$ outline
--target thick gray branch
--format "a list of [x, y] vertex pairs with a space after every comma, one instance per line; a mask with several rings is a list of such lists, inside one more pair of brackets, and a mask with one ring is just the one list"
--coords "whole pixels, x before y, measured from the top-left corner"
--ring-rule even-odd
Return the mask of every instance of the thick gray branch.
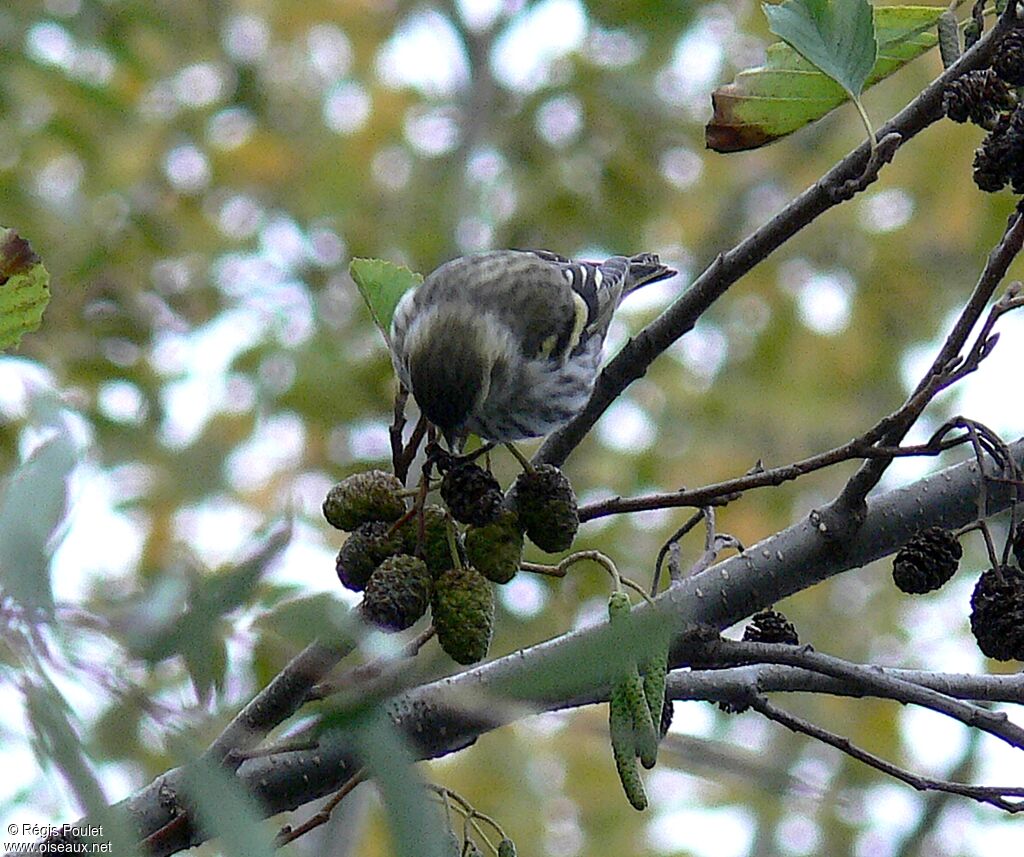
[[[972, 459], [907, 486], [869, 499], [864, 525], [842, 546], [819, 530], [813, 516], [682, 582], [657, 600], [679, 634], [699, 623], [725, 628], [763, 607], [825, 579], [894, 552], [916, 532], [929, 526], [959, 527], [976, 518], [979, 481], [977, 463]], [[402, 694], [392, 703], [395, 722], [412, 740], [420, 757], [435, 757], [466, 747], [483, 733], [539, 709], [555, 709], [601, 697], [608, 665], [618, 641], [604, 625], [576, 631]], [[270, 814], [291, 809], [334, 790], [357, 768], [344, 736], [326, 736], [319, 749], [247, 760], [237, 774]], [[170, 771], [127, 802], [134, 821], [145, 837], [172, 821], [178, 803], [179, 771]], [[988, 514], [1006, 509], [1012, 501], [1009, 485], [988, 483]], [[198, 837], [185, 827], [179, 840], [171, 837], [153, 854], [172, 854]], [[961, 696], [987, 698], [986, 679], [980, 678]], [[1016, 460], [1024, 465], [1024, 439], [1009, 447]], [[638, 621], [659, 619], [651, 608], [637, 608]], [[819, 675], [807, 682], [836, 682]], [[949, 692], [937, 676], [938, 690]]]

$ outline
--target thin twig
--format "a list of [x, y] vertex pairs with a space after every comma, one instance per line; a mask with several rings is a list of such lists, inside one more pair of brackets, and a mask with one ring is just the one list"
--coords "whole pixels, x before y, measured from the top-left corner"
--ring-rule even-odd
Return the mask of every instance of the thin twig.
[[[684, 524], [671, 535], [661, 547], [656, 559], [650, 592], [652, 597], [657, 595], [659, 588], [663, 562], [673, 547], [678, 548], [679, 541], [693, 529], [702, 519], [704, 515], [704, 509], [701, 509], [690, 517]], [[670, 576], [670, 581], [675, 579]]]
[[310, 688], [307, 699], [311, 701], [324, 699], [343, 690], [348, 690], [361, 684], [373, 682], [381, 678], [385, 671], [397, 661], [415, 657], [423, 646], [436, 635], [436, 631], [432, 625], [406, 644], [397, 655], [379, 658], [351, 669], [334, 680], [321, 682]]
[[[885, 422], [883, 434], [876, 440], [885, 445], [898, 445], [932, 399], [938, 392], [976, 368], [980, 361], [992, 349], [975, 345], [961, 364], [959, 356], [989, 301], [1024, 244], [1024, 218], [1019, 207], [1010, 218], [1003, 236], [990, 254], [974, 290], [930, 368], [902, 407]], [[862, 516], [865, 496], [875, 487], [890, 464], [892, 459], [883, 458], [866, 461], [850, 479], [836, 500], [820, 514], [831, 519], [830, 531], [841, 532], [843, 527], [836, 523], [845, 519], [846, 525], [857, 525]], [[989, 343], [988, 329], [983, 329], [976, 343]], [[993, 324], [998, 316], [989, 315]]]
[[1004, 713], [991, 711], [959, 700], [940, 692], [905, 681], [891, 674], [818, 652], [806, 646], [798, 646], [718, 640], [705, 646], [710, 662], [725, 665], [760, 663], [787, 664], [862, 684], [871, 692], [884, 691], [884, 695], [902, 702], [919, 705], [950, 717], [970, 727], [980, 729], [1019, 749], [1024, 749], [1024, 729], [1011, 722]]
[[835, 748], [857, 760], [920, 791], [940, 791], [970, 798], [982, 803], [990, 804], [1013, 814], [1024, 809], [1024, 800], [1007, 800], [1012, 797], [1024, 798], [1024, 787], [992, 787], [968, 785], [924, 776], [913, 773], [859, 747], [847, 738], [840, 736], [781, 709], [759, 696], [748, 699], [749, 706], [769, 719], [779, 723], [797, 733], [806, 735]]
[[297, 839], [301, 836], [329, 821], [331, 814], [338, 804], [362, 782], [366, 779], [366, 770], [361, 768], [352, 775], [339, 790], [326, 801], [319, 811], [297, 827], [285, 826], [278, 833], [273, 843], [275, 848], [279, 848]]
[[234, 750], [230, 751], [227, 758], [232, 762], [241, 762], [258, 758], [266, 758], [276, 755], [280, 755], [285, 753], [316, 749], [319, 745], [319, 741], [315, 739], [300, 739], [302, 740], [287, 741], [271, 746], [254, 748], [246, 750]]

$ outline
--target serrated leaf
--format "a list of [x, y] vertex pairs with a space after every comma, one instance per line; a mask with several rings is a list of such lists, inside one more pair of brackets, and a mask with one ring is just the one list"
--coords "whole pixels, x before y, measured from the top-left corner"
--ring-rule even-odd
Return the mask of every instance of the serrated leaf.
[[24, 334], [34, 331], [40, 326], [43, 313], [50, 298], [49, 285], [49, 274], [39, 258], [32, 250], [28, 242], [11, 229], [0, 229], [0, 350], [16, 346]]
[[66, 479], [76, 461], [75, 448], [70, 438], [64, 433], [58, 433], [38, 447], [14, 473], [0, 502], [0, 585], [5, 593], [26, 608], [52, 612], [53, 600], [49, 570], [49, 561], [52, 550], [51, 539], [64, 517], [66, 504]]
[[405, 292], [422, 282], [423, 277], [409, 268], [378, 259], [355, 258], [350, 264], [349, 271], [370, 311], [372, 317], [384, 336], [386, 342], [390, 343], [390, 328], [393, 315], [398, 303]]
[[786, 0], [778, 5], [762, 5], [770, 29], [820, 70], [836, 81], [853, 97], [859, 96], [876, 60], [878, 47], [875, 36], [872, 5], [867, 0]]
[[[706, 128], [706, 142], [709, 148], [723, 153], [753, 149], [774, 141], [822, 117], [846, 101], [849, 96], [839, 84], [820, 71], [787, 44], [776, 43], [768, 47], [766, 63], [762, 66], [740, 72], [732, 83], [717, 89], [712, 95], [714, 115]], [[864, 83], [864, 88], [869, 88], [937, 44], [937, 35], [931, 31], [945, 7], [911, 6], [887, 6], [874, 9], [874, 20], [878, 51], [877, 58]]]

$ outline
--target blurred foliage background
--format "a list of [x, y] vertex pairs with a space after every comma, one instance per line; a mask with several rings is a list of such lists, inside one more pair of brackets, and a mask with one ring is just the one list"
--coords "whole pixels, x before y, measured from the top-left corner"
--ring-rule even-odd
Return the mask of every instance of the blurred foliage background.
[[[333, 578], [338, 537], [318, 515], [323, 494], [340, 475], [387, 462], [393, 378], [385, 350], [346, 272], [351, 256], [383, 257], [425, 272], [454, 255], [494, 247], [540, 247], [583, 257], [654, 250], [682, 273], [630, 299], [608, 338], [612, 352], [683, 289], [693, 277], [861, 141], [850, 106], [764, 151], [723, 157], [702, 148], [712, 88], [761, 59], [769, 37], [756, 2], [517, 0], [293, 2], [182, 0], [15, 0], [0, 9], [0, 222], [27, 237], [53, 274], [53, 299], [40, 330], [0, 362], [0, 472], [9, 473], [40, 438], [43, 410], [56, 408], [79, 445], [66, 526], [51, 567], [59, 620], [30, 630], [7, 616], [2, 676], [13, 686], [44, 673], [60, 693], [109, 799], [119, 799], [177, 762], [168, 735], [206, 740], [316, 632], [332, 604], [350, 599]], [[759, 460], [776, 466], [841, 443], [896, 408], [972, 285], [1014, 202], [975, 190], [969, 168], [979, 130], [943, 122], [913, 140], [867, 193], [823, 216], [734, 288], [614, 406], [565, 466], [582, 499], [701, 484], [741, 474]], [[491, 734], [459, 756], [429, 764], [425, 772], [500, 820], [526, 855], [960, 855], [1003, 846], [1024, 827], [969, 804], [918, 796], [831, 752], [757, 720], [695, 703], [677, 705], [678, 744], [649, 779], [653, 810], [638, 816], [622, 798], [608, 751], [603, 708], [535, 718]], [[967, 634], [968, 575], [946, 592], [910, 603], [879, 565], [849, 573], [781, 604], [808, 643], [846, 658], [953, 671], [987, 668]], [[802, 698], [784, 704], [905, 765], [934, 774], [1007, 781], [1015, 775], [1005, 753], [932, 716], [874, 702]], [[553, 636], [602, 614], [607, 581], [584, 569], [558, 585], [521, 576], [500, 593], [496, 656]], [[0, 787], [3, 820], [69, 822], [79, 811], [54, 766], [33, 755], [34, 725], [17, 705], [0, 713], [7, 776]], [[842, 468], [751, 494], [719, 513], [719, 528], [750, 544], [790, 523], [836, 491], [851, 470]], [[648, 579], [658, 547], [686, 515], [660, 512], [589, 523], [577, 544], [606, 550], [633, 578]], [[920, 438], [959, 408], [1009, 434], [1024, 429], [1020, 409], [1004, 402], [1010, 365], [994, 356], [974, 397], [948, 394], [927, 415]], [[371, 797], [357, 793], [344, 810], [345, 837], [305, 837], [290, 853], [386, 855], [389, 846]], [[232, 565], [259, 526], [288, 511], [296, 514], [295, 538], [264, 576], [232, 579]], [[901, 107], [941, 70], [934, 51], [866, 94], [876, 125]], [[199, 623], [175, 624], [182, 608], [227, 579], [240, 585]], [[889, 486], [936, 466], [931, 460], [894, 466]], [[683, 545], [692, 560], [703, 547], [698, 533]], [[981, 568], [980, 545], [969, 543], [968, 565]], [[502, 456], [495, 463], [503, 482], [516, 471]]]

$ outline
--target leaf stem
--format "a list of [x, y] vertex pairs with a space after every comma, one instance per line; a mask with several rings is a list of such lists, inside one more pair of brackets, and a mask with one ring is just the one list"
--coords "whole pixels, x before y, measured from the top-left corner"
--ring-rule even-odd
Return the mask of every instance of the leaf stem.
[[868, 135], [868, 140], [872, 156], [876, 149], [877, 144], [876, 137], [872, 124], [860, 98], [852, 93], [850, 93], [851, 98], [856, 108]]

